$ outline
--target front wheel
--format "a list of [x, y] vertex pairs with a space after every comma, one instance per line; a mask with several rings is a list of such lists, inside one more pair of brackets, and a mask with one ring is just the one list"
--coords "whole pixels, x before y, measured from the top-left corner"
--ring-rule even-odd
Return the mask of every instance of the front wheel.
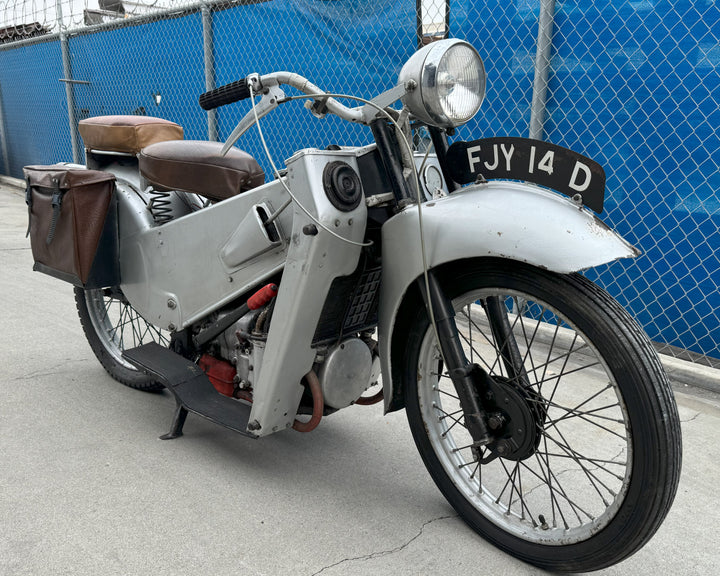
[[[666, 516], [675, 495], [681, 468], [680, 424], [672, 392], [656, 354], [645, 334], [618, 303], [582, 275], [559, 275], [523, 264], [496, 260], [480, 260], [438, 276], [447, 297], [452, 300], [458, 328], [468, 360], [482, 367], [494, 380], [492, 395], [482, 397], [492, 413], [495, 440], [481, 449], [472, 448], [473, 441], [465, 427], [458, 396], [443, 364], [435, 336], [423, 309], [419, 309], [409, 331], [404, 370], [407, 414], [416, 444], [434, 481], [462, 518], [479, 534], [511, 555], [546, 569], [561, 571], [590, 571], [613, 565], [635, 552], [649, 540]], [[497, 313], [487, 313], [499, 304], [508, 338], [500, 346]]]

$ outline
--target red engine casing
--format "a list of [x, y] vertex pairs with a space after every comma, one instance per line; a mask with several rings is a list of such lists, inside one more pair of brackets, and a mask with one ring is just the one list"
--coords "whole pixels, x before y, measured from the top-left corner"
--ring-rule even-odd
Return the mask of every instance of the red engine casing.
[[218, 359], [205, 353], [200, 359], [198, 363], [200, 367], [206, 374], [217, 391], [229, 397], [233, 397], [234, 387], [234, 380], [236, 373], [235, 367], [223, 360]]

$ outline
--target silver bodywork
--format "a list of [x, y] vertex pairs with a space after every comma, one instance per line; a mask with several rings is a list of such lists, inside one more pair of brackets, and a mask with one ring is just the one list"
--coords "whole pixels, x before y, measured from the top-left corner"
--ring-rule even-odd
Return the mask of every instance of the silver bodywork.
[[[292, 426], [303, 391], [301, 382], [318, 358], [311, 344], [333, 278], [353, 273], [358, 264], [361, 246], [347, 243], [319, 227], [317, 235], [306, 235], [302, 228], [314, 222], [294, 203], [275, 220], [281, 240], [271, 240], [262, 224], [258, 209], [268, 214], [283, 204], [288, 194], [279, 179], [196, 212], [185, 213], [182, 206], [174, 207], [183, 215], [159, 227], [154, 223], [136, 171], [124, 167], [115, 171], [120, 181], [120, 255], [123, 292], [135, 309], [150, 322], [164, 329], [177, 330], [188, 327], [282, 271], [282, 277], [268, 337], [252, 378], [254, 396], [250, 420], [260, 437]], [[473, 185], [451, 195], [424, 203], [421, 209], [428, 268], [456, 260], [489, 256], [517, 260], [565, 274], [638, 254], [636, 250], [585, 209], [559, 195], [530, 184], [496, 181]], [[423, 273], [417, 206], [408, 207], [383, 225], [383, 272], [380, 297], [378, 335], [386, 411], [393, 393], [391, 346], [397, 312], [410, 285]], [[290, 190], [318, 221], [341, 236], [358, 243], [363, 241], [368, 211], [363, 203], [351, 212], [341, 212], [330, 203], [323, 189], [322, 175], [325, 164], [341, 159], [357, 170], [356, 157], [368, 151], [368, 147], [334, 151], [302, 150], [287, 161], [287, 174], [283, 177]]]
[[148, 321], [164, 329], [180, 330], [205, 317], [282, 270], [282, 277], [261, 366], [254, 374], [255, 391], [250, 421], [260, 426], [254, 433], [261, 436], [292, 426], [303, 390], [301, 380], [312, 368], [317, 353], [310, 345], [333, 278], [353, 273], [357, 265], [366, 225], [367, 211], [364, 202], [350, 212], [341, 212], [327, 199], [322, 182], [323, 169], [327, 163], [341, 159], [357, 170], [356, 156], [368, 149], [346, 149], [338, 151], [302, 150], [287, 161], [286, 183], [295, 196], [319, 222], [340, 236], [359, 244], [350, 244], [318, 227], [317, 235], [305, 235], [302, 228], [314, 222], [293, 203], [275, 219], [281, 241], [271, 241], [256, 211], [261, 208], [268, 215], [286, 202], [287, 194], [282, 182], [278, 180], [158, 226], [153, 221], [146, 204], [148, 200], [137, 175], [126, 169], [115, 170], [122, 199], [120, 203], [120, 253], [122, 289], [132, 306]]
[[[495, 257], [516, 260], [561, 273], [575, 272], [622, 258], [638, 256], [639, 252], [590, 212], [559, 195], [531, 184], [503, 181], [494, 181], [470, 186], [449, 196], [422, 205], [422, 219], [428, 268], [461, 259], [484, 257]], [[382, 230], [383, 246], [383, 261], [378, 332], [386, 411], [392, 398], [391, 345], [396, 314], [409, 287], [424, 272], [420, 242], [418, 208], [414, 206], [398, 214], [385, 223]]]

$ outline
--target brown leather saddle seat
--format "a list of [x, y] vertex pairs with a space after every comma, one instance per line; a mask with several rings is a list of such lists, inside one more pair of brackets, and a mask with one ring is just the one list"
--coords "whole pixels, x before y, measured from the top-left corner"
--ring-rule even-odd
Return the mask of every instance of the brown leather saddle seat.
[[198, 194], [215, 201], [220, 201], [263, 184], [265, 176], [263, 170], [251, 155], [232, 147], [224, 157], [219, 154], [223, 144], [215, 142], [183, 140], [183, 128], [177, 124], [163, 119], [143, 116], [117, 115], [96, 117], [80, 120], [79, 129], [86, 148], [94, 154], [117, 153], [138, 157], [140, 172], [153, 187], [159, 190], [178, 190]]
[[224, 157], [220, 155], [223, 144], [218, 142], [174, 140], [156, 143], [146, 147], [139, 154], [139, 165], [141, 173], [152, 186], [160, 190], [178, 190], [198, 194], [216, 201], [225, 199], [263, 184], [265, 177], [264, 172], [255, 159], [247, 153], [232, 147]]

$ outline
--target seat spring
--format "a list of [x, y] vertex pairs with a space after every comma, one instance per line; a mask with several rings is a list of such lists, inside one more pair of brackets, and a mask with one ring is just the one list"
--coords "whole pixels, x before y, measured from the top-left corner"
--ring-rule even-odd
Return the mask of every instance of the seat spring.
[[158, 191], [150, 188], [146, 191], [150, 194], [151, 198], [148, 208], [152, 214], [153, 218], [158, 225], [163, 224], [173, 219], [171, 198], [172, 192]]

